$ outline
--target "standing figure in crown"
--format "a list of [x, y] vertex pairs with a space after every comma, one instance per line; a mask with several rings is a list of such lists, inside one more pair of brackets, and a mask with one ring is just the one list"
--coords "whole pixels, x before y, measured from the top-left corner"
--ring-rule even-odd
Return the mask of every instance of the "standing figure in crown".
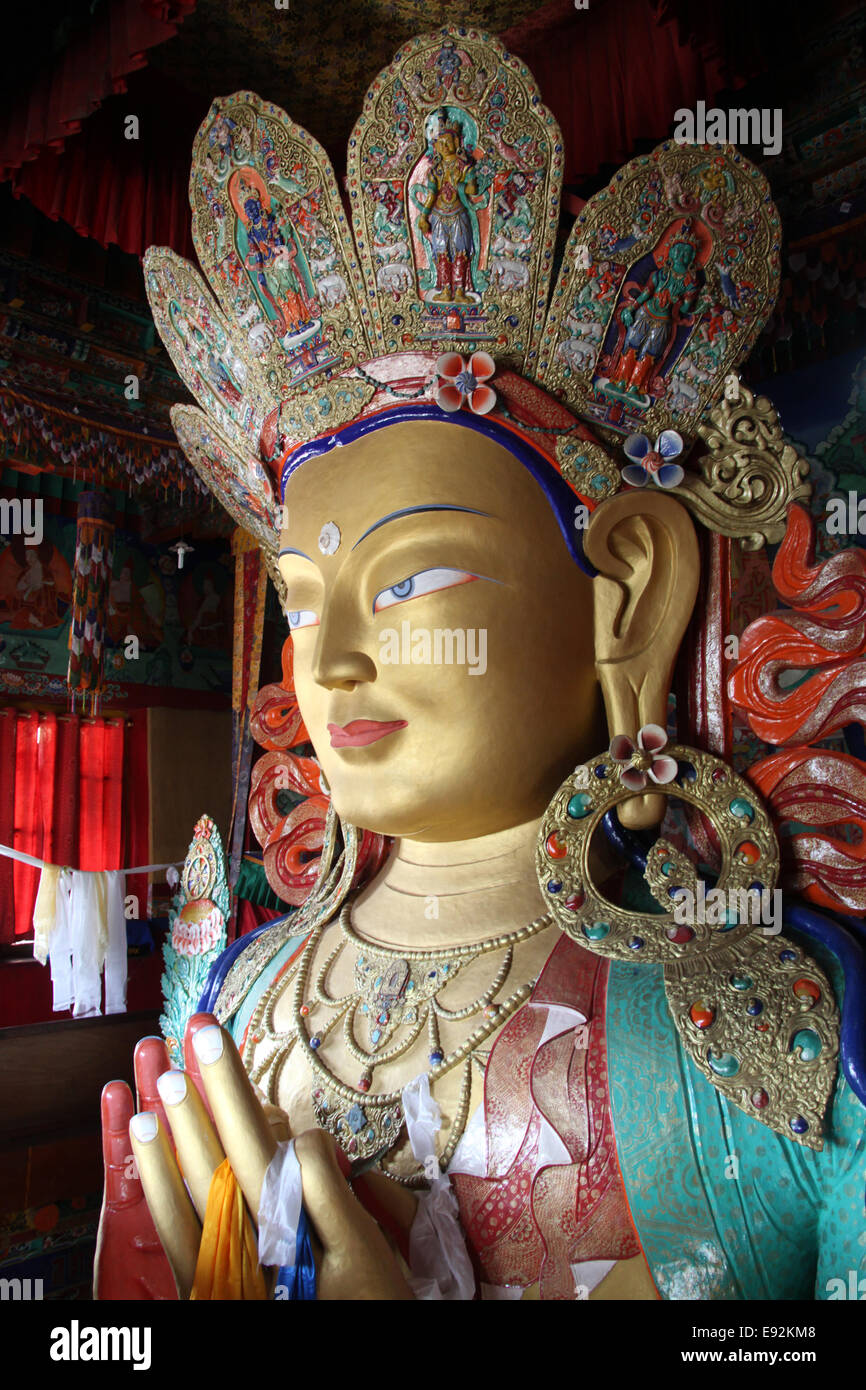
[[444, 108], [439, 113], [438, 131], [433, 143], [434, 155], [431, 165], [431, 181], [423, 191], [422, 212], [417, 224], [420, 231], [430, 237], [436, 268], [436, 301], [444, 303], [471, 303], [471, 260], [474, 248], [472, 222], [466, 200], [477, 193], [473, 160], [464, 147], [461, 127]]
[[622, 313], [622, 320], [627, 329], [621, 356], [611, 371], [611, 379], [618, 385], [645, 393], [650, 377], [663, 359], [675, 332], [674, 312], [678, 310], [679, 316], [691, 312], [699, 289], [698, 277], [694, 267], [697, 249], [690, 222], [685, 222], [680, 231], [669, 244], [664, 260], [650, 276], [645, 288]]

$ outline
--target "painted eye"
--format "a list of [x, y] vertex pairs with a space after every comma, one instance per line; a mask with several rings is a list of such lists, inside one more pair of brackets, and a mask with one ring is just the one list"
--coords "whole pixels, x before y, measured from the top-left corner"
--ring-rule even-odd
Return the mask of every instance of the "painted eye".
[[286, 612], [289, 629], [292, 631], [302, 628], [319, 624], [319, 617], [313, 610], [292, 610]]
[[373, 611], [376, 612], [404, 601], [475, 580], [478, 576], [462, 570], [442, 567], [425, 570], [379, 592], [374, 601]]

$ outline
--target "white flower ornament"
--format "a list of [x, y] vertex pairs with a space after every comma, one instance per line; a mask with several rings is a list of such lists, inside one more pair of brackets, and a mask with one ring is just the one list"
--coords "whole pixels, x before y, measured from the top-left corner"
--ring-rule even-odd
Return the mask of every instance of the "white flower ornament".
[[636, 745], [632, 739], [624, 735], [617, 735], [611, 740], [609, 754], [613, 761], [619, 765], [621, 782], [631, 791], [640, 792], [647, 786], [648, 778], [659, 786], [671, 782], [677, 774], [678, 768], [677, 760], [668, 755], [660, 756], [668, 741], [666, 731], [659, 725], [647, 724], [638, 732]]
[[486, 415], [496, 403], [496, 393], [491, 387], [485, 384], [497, 369], [494, 360], [487, 352], [478, 351], [473, 353], [467, 362], [461, 354], [454, 352], [443, 354], [437, 361], [435, 369], [437, 377], [435, 396], [436, 402], [441, 409], [449, 413], [457, 412], [465, 402], [471, 411], [478, 415]]
[[629, 434], [623, 445], [623, 451], [631, 462], [621, 470], [624, 481], [634, 487], [645, 486], [651, 479], [661, 488], [677, 487], [685, 477], [683, 467], [673, 462], [683, 451], [683, 439], [675, 430], [665, 430], [657, 437], [654, 447], [644, 433]]

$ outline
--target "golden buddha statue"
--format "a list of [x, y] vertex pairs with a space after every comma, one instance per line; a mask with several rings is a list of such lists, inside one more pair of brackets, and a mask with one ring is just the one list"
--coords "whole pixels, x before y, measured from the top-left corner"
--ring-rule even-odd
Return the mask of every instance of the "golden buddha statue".
[[[170, 1071], [162, 1043], [146, 1039], [137, 1056], [142, 1113], [115, 1082], [104, 1097], [108, 1182], [96, 1275], [101, 1297], [129, 1297], [133, 1277], [157, 1296], [264, 1298], [293, 1266], [293, 1296], [605, 1299], [823, 1297], [862, 1244], [862, 1101], [840, 1068], [832, 960], [815, 961], [807, 913], [783, 937], [740, 912], [679, 920], [671, 906], [706, 873], [671, 838], [644, 843], [676, 798], [709, 823], [720, 847], [717, 884], [733, 893], [773, 894], [780, 867], [773, 827], [753, 787], [707, 749], [668, 743], [672, 672], [698, 597], [702, 552], [693, 517], [720, 538], [782, 539], [788, 506], [805, 495], [801, 463], [770, 427], [760, 456], [734, 437], [730, 451], [752, 485], [740, 493], [707, 461], [738, 410], [765, 419], [768, 403], [714, 404], [736, 357], [719, 358], [714, 389], [678, 414], [663, 390], [690, 339], [679, 337], [654, 377], [656, 396], [624, 401], [603, 389], [622, 329], [611, 284], [632, 294], [652, 245], [701, 213], [706, 265], [726, 236], [725, 189], [752, 225], [754, 255], [775, 268], [778, 224], [757, 173], [726, 151], [731, 184], [703, 181], [700, 151], [664, 147], [626, 169], [620, 205], [590, 203], [573, 233], [545, 324], [535, 310], [551, 262], [543, 240], [559, 139], [525, 69], [472, 31], [457, 50], [438, 35], [413, 40], [370, 92], [349, 156], [358, 260], [324, 156], [303, 139], [355, 300], [325, 310], [317, 362], [349, 354], [342, 374], [279, 390], [279, 347], [251, 333], [245, 410], [229, 413], [191, 369], [163, 306], [180, 280], [194, 298], [207, 288], [169, 252], [150, 252], [145, 271], [155, 316], [175, 360], [210, 415], [180, 406], [172, 418], [185, 449], [227, 507], [258, 536], [271, 564], [292, 635], [294, 691], [331, 801], [316, 886], [298, 911], [225, 953], [187, 1038], [185, 1071]], [[491, 354], [440, 319], [435, 348], [399, 345], [375, 297], [360, 301], [376, 274], [361, 176], [396, 94], [412, 93], [420, 150], [428, 113], [458, 99], [503, 160], [502, 105], [485, 105], [494, 75], [527, 120], [509, 138], [536, 175], [536, 278], [508, 304], [481, 302], [477, 317], [502, 348]], [[572, 297], [580, 295], [603, 246], [610, 266], [596, 359], [575, 377], [557, 352]], [[295, 1259], [257, 1259], [253, 1222], [288, 1229]], [[236, 125], [263, 118], [264, 106], [246, 93], [214, 105], [196, 147], [229, 107]], [[635, 227], [635, 207], [652, 209], [641, 243], [610, 250], [611, 232]], [[740, 348], [773, 301], [769, 279], [745, 315]], [[128, 1261], [133, 1234], [155, 1228], [164, 1252]], [[210, 255], [200, 219], [195, 240], [219, 296], [230, 278]], [[624, 486], [616, 451], [627, 430], [627, 456], [649, 486]], [[641, 869], [640, 893], [617, 873], [623, 845]], [[282, 1188], [292, 1138], [301, 1174], [290, 1202]], [[140, 1177], [117, 1174], [127, 1124]], [[274, 471], [280, 508], [262, 467], [245, 462], [252, 451]], [[298, 128], [266, 108], [293, 141]]]

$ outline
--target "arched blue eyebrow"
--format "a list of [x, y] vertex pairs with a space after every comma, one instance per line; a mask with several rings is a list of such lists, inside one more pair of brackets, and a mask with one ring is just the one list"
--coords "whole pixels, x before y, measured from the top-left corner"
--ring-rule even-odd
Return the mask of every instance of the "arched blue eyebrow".
[[389, 522], [407, 516], [423, 512], [452, 511], [490, 517], [490, 514], [480, 510], [458, 505], [446, 504], [429, 504], [399, 510], [385, 516], [372, 525], [353, 545], [353, 550], [372, 533]]

